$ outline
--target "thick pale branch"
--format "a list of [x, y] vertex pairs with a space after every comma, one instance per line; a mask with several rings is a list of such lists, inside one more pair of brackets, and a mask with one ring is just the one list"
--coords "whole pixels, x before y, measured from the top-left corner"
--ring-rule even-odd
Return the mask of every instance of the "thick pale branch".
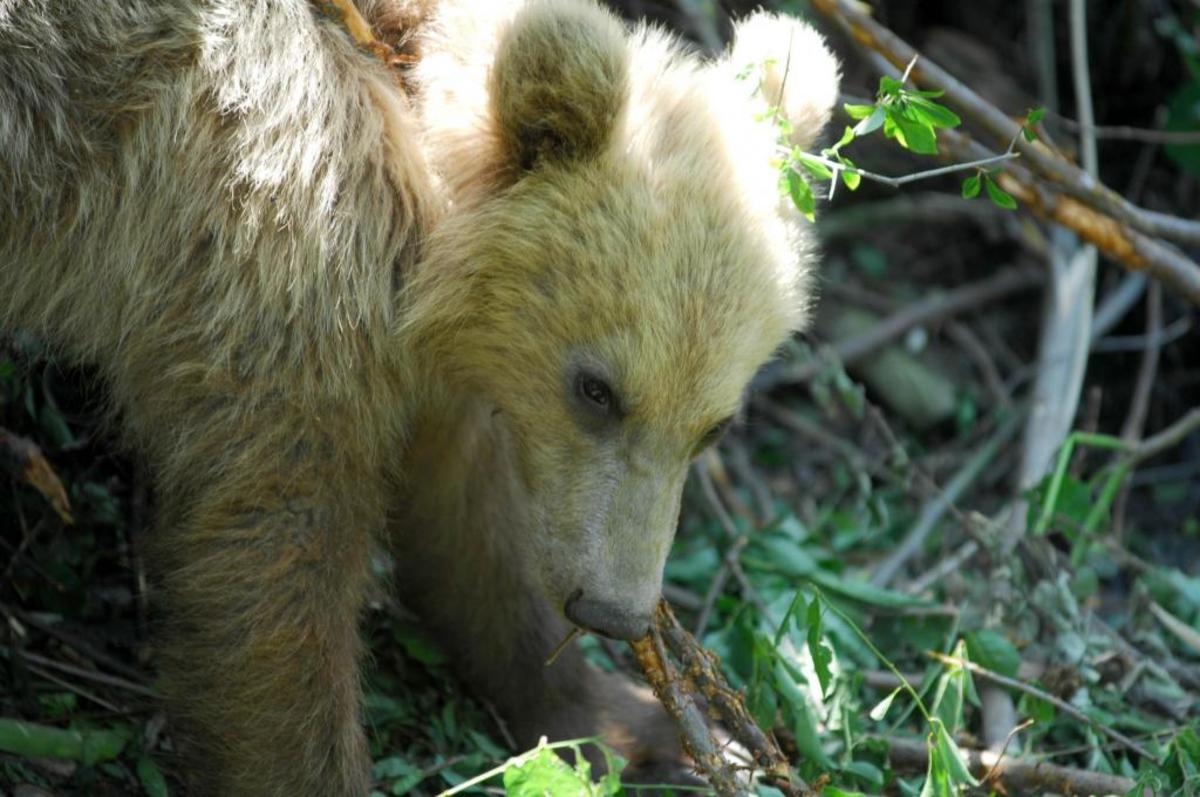
[[1114, 260], [1134, 270], [1142, 270], [1166, 284], [1195, 304], [1200, 305], [1200, 268], [1177, 250], [1135, 230], [1094, 209], [1072, 197], [1031, 180], [1023, 180], [1013, 172], [999, 175], [999, 184], [1036, 214], [1071, 230]]
[[[988, 751], [963, 749], [967, 764], [972, 773], [985, 781], [985, 788], [992, 784], [1000, 784], [1012, 792], [1052, 792], [1064, 794], [1128, 794], [1135, 786], [1134, 781], [1120, 776], [1074, 769], [1043, 762], [1007, 757]], [[895, 768], [921, 771], [928, 767], [928, 745], [923, 741], [891, 737], [887, 739], [890, 760]]]

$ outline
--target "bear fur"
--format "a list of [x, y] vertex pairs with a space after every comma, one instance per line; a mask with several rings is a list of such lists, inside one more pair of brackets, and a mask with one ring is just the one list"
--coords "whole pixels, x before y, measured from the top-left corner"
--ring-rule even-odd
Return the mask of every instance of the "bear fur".
[[752, 374], [807, 316], [811, 234], [778, 192], [776, 105], [792, 121], [794, 144], [812, 143], [836, 98], [838, 68], [815, 32], [797, 22], [761, 13], [740, 25], [732, 53], [706, 62], [660, 31], [627, 28], [591, 0], [358, 0], [365, 18], [417, 60], [404, 78], [354, 45], [340, 21], [309, 0], [133, 0], [105, 3], [0, 0], [0, 327], [27, 329], [101, 371], [124, 435], [152, 472], [160, 512], [149, 555], [161, 620], [160, 684], [197, 793], [224, 795], [366, 795], [369, 769], [359, 706], [359, 615], [369, 588], [373, 546], [388, 546], [396, 560], [396, 588], [450, 650], [468, 684], [498, 707], [520, 742], [601, 734], [640, 767], [680, 755], [665, 715], [622, 681], [590, 670], [575, 650], [547, 668], [544, 658], [574, 623], [620, 639], [641, 635], [657, 599], [688, 464], [737, 410]]

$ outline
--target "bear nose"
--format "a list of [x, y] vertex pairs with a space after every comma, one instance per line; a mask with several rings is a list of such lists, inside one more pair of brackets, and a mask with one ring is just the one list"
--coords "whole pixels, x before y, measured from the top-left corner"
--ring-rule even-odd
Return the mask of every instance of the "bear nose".
[[631, 612], [606, 602], [585, 597], [581, 589], [576, 589], [567, 600], [564, 606], [564, 613], [569, 620], [583, 629], [617, 640], [634, 640], [645, 636], [650, 626], [650, 615]]

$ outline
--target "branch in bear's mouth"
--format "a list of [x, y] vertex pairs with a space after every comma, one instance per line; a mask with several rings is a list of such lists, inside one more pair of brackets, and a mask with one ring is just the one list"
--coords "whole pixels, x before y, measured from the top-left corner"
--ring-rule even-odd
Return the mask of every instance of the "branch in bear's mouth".
[[[748, 790], [737, 778], [733, 768], [721, 754], [720, 747], [696, 701], [697, 689], [707, 703], [709, 708], [726, 726], [735, 740], [744, 746], [772, 784], [790, 797], [813, 794], [808, 786], [793, 770], [773, 739], [757, 725], [746, 709], [740, 694], [732, 689], [720, 671], [716, 656], [702, 647], [691, 634], [680, 625], [663, 599], [656, 610], [654, 622], [648, 635], [630, 643], [638, 662], [655, 693], [679, 728], [683, 746], [720, 797], [748, 795]], [[684, 669], [681, 677], [667, 653], [668, 649]]]

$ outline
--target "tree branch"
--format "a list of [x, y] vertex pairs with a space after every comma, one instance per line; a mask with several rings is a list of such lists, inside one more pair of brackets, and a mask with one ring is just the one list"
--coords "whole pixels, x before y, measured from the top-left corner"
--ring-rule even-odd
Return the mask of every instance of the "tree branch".
[[[915, 82], [924, 86], [944, 90], [947, 104], [954, 106], [1001, 147], [1016, 138], [1015, 148], [1030, 171], [1047, 184], [1040, 189], [1048, 195], [1065, 195], [1102, 216], [1108, 216], [1120, 235], [1108, 234], [1101, 238], [1111, 244], [1126, 243], [1108, 248], [1091, 238], [1087, 239], [1116, 258], [1136, 269], [1145, 269], [1185, 295], [1196, 304], [1200, 304], [1200, 267], [1177, 251], [1147, 236], [1157, 237], [1190, 245], [1200, 245], [1200, 223], [1147, 210], [1131, 203], [1037, 141], [1029, 142], [1019, 137], [1020, 125], [928, 59], [923, 57], [910, 72]], [[912, 47], [862, 11], [850, 0], [814, 0], [814, 7], [832, 20], [860, 46], [877, 53], [898, 69], [905, 68], [917, 54]], [[1097, 228], [1095, 221], [1078, 213], [1062, 213], [1064, 219], [1089, 221], [1076, 231], [1084, 237]], [[1004, 168], [1014, 174], [1012, 161]]]

